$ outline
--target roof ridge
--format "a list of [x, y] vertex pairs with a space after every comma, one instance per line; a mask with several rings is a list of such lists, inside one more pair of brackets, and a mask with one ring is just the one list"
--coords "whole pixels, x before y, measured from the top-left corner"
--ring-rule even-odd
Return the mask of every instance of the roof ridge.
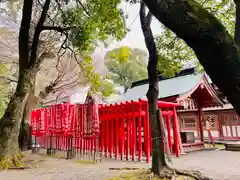
[[[158, 75], [158, 82], [161, 81], [163, 81], [177, 78], [178, 77], [182, 77], [190, 75], [202, 74], [200, 72], [199, 74], [196, 70], [196, 68], [192, 67], [194, 68], [188, 68], [181, 71], [177, 73], [176, 73], [174, 77], [166, 78], [164, 78], [164, 76], [162, 74]], [[142, 80], [141, 80], [133, 82], [131, 88], [136, 87], [134, 86], [139, 86], [145, 84], [149, 83], [148, 82], [148, 79], [144, 79]]]

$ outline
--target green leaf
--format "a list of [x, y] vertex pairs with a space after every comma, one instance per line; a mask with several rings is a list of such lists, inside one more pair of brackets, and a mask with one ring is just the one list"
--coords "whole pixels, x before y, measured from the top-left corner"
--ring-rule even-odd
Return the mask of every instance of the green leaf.
[[99, 42], [105, 43], [109, 39], [121, 40], [126, 34], [127, 30], [125, 26], [125, 17], [123, 11], [120, 9], [118, 7], [121, 1], [119, 0], [113, 0], [115, 1], [109, 0], [105, 1], [99, 0], [89, 0], [82, 6], [86, 7], [83, 9], [82, 7], [76, 6], [67, 9], [62, 16], [62, 20], [65, 26], [70, 26], [77, 27], [71, 30], [70, 38], [73, 43], [78, 49], [80, 53], [86, 52], [91, 53], [95, 48]]

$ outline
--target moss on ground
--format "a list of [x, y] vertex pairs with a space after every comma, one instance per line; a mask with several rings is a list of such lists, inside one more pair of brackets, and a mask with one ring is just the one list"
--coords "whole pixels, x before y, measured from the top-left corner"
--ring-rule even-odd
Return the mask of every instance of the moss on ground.
[[81, 165], [91, 165], [96, 163], [92, 160], [78, 160], [75, 162]]
[[24, 165], [23, 161], [24, 155], [21, 153], [17, 154], [15, 156], [9, 157], [0, 157], [0, 169], [6, 169], [15, 168], [19, 168], [24, 167]]
[[[146, 170], [142, 170], [142, 171], [135, 172], [123, 174], [119, 176], [114, 177], [106, 179], [104, 180], [151, 180], [149, 179], [154, 180], [171, 180], [168, 178], [162, 178], [156, 177], [152, 177], [152, 175], [149, 169], [147, 172]], [[194, 180], [194, 178], [185, 176], [178, 175], [180, 176], [175, 177], [174, 180]]]
[[[215, 144], [215, 149], [216, 148], [221, 149], [225, 149], [225, 148], [224, 144]], [[205, 145], [204, 143], [205, 148], [214, 147], [212, 144], [205, 143]]]

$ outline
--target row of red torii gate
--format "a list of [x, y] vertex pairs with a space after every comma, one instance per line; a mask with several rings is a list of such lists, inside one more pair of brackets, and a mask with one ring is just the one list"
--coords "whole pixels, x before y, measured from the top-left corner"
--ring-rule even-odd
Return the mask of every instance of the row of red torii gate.
[[[91, 99], [85, 104], [72, 104], [68, 103], [52, 105], [48, 107], [35, 109], [31, 114], [31, 118], [32, 136], [35, 137], [35, 143], [46, 149], [65, 150], [73, 149], [77, 152], [82, 152], [97, 151], [102, 153], [104, 157], [126, 160], [136, 160], [150, 162], [152, 150], [152, 142], [148, 110], [148, 103], [146, 100], [132, 101], [127, 101], [119, 103], [101, 105], [95, 104]], [[168, 143], [164, 144], [165, 149], [169, 147], [170, 152], [178, 157], [183, 150], [180, 135], [179, 123], [178, 120], [176, 110], [180, 105], [175, 103], [158, 101], [158, 107], [160, 110], [160, 115], [165, 123], [165, 137]]]

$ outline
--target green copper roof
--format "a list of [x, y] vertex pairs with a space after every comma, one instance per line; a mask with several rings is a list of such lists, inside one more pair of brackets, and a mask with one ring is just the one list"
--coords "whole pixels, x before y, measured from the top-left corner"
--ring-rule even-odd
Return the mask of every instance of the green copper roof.
[[[201, 79], [203, 75], [201, 74], [189, 74], [191, 75], [187, 75], [174, 78], [165, 80], [159, 81], [158, 85], [159, 87], [159, 98], [163, 98], [181, 94], [183, 94], [189, 91], [195, 87]], [[134, 100], [138, 100], [140, 98], [145, 98], [148, 88], [148, 84], [149, 83], [137, 86], [136, 86], [130, 89], [124, 94], [122, 96], [120, 99], [122, 101]]]

